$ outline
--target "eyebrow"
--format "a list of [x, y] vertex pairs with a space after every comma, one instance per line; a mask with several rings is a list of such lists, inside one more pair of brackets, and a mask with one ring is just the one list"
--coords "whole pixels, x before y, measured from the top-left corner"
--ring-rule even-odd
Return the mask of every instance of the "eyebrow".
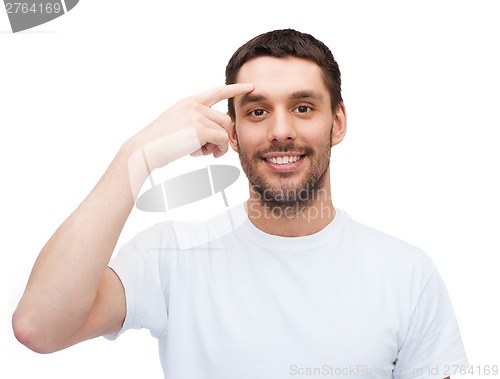
[[323, 99], [323, 95], [318, 91], [312, 90], [300, 90], [302, 91], [297, 91], [292, 93], [289, 97], [290, 100], [309, 98], [316, 100], [321, 100]]
[[[301, 90], [292, 93], [288, 98], [290, 100], [295, 100], [304, 99], [308, 98], [316, 100], [323, 100], [323, 95], [319, 91], [311, 90]], [[263, 101], [267, 99], [266, 95], [255, 93], [250, 93], [242, 96], [242, 97], [237, 104], [241, 107], [247, 104], [252, 103]]]
[[242, 96], [243, 97], [239, 100], [238, 105], [241, 107], [247, 104], [262, 101], [266, 99], [265, 95], [249, 93]]

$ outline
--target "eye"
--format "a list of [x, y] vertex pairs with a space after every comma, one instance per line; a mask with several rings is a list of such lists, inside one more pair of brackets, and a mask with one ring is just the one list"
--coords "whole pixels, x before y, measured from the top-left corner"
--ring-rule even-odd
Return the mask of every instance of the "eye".
[[250, 112], [249, 111], [249, 115], [256, 117], [260, 117], [264, 116], [268, 114], [268, 112], [263, 109], [256, 109]]
[[294, 109], [293, 110], [294, 113], [307, 113], [311, 111], [312, 109], [311, 107], [304, 105], [300, 105], [302, 106], [299, 106]]

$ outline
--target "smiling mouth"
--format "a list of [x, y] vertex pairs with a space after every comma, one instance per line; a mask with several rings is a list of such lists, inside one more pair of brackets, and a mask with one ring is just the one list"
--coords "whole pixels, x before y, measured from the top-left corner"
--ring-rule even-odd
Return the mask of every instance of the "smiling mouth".
[[302, 156], [300, 155], [296, 155], [292, 156], [283, 156], [266, 158], [265, 160], [271, 163], [280, 165], [284, 165], [292, 163], [294, 163], [299, 160]]

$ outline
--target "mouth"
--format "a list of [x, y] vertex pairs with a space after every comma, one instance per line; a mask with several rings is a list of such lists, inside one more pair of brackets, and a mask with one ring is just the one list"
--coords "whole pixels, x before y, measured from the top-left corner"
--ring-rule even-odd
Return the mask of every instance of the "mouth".
[[296, 155], [292, 156], [282, 156], [272, 157], [266, 158], [266, 162], [267, 161], [274, 164], [283, 165], [294, 163], [300, 159], [302, 157], [299, 155]]
[[296, 170], [302, 163], [305, 155], [285, 155], [282, 154], [278, 155], [270, 156], [263, 159], [265, 160], [267, 167], [273, 171], [284, 172], [288, 172]]

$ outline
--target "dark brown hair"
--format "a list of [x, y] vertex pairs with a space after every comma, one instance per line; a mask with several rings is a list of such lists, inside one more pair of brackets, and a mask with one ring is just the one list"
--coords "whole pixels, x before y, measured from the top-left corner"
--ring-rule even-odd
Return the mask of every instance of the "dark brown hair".
[[[314, 62], [320, 67], [323, 73], [325, 83], [330, 93], [332, 111], [335, 111], [338, 105], [342, 102], [341, 91], [341, 77], [339, 67], [330, 50], [326, 45], [309, 34], [302, 33], [292, 29], [284, 29], [268, 32], [260, 35], [252, 39], [243, 45], [233, 54], [226, 67], [226, 84], [231, 84], [236, 83], [236, 79], [239, 71], [243, 64], [250, 60], [255, 58], [268, 56], [280, 58], [289, 56], [306, 59]], [[229, 114], [234, 121], [235, 115], [234, 102], [232, 98], [228, 100]]]

